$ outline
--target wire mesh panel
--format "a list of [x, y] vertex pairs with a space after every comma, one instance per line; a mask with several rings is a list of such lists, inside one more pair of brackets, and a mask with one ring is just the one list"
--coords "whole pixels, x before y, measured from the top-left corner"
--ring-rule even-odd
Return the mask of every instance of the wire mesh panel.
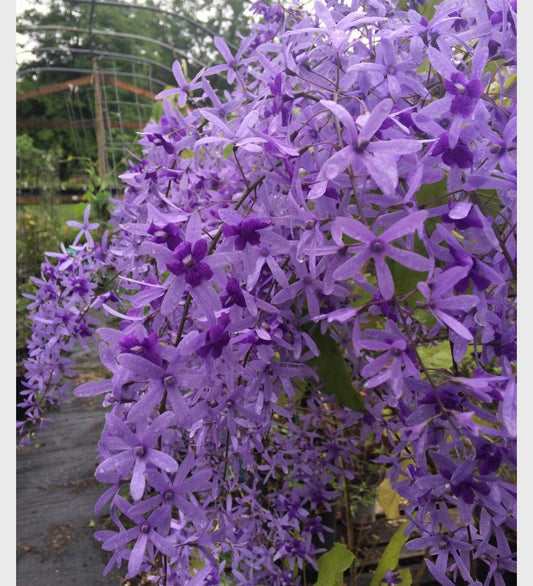
[[[216, 34], [198, 20], [155, 6], [148, 6], [101, 0], [61, 0], [67, 11], [76, 17], [66, 22], [19, 25], [17, 31], [40, 35], [47, 40], [34, 49], [38, 59], [35, 67], [25, 66], [18, 71], [19, 80], [24, 81], [32, 77], [40, 81], [61, 78], [60, 82], [44, 83], [35, 89], [17, 92], [17, 102], [27, 104], [20, 110], [25, 113], [17, 117], [17, 125], [21, 127], [46, 127], [65, 130], [69, 135], [68, 160], [98, 160], [99, 172], [116, 185], [120, 184], [119, 175], [124, 171], [129, 152], [135, 152], [139, 149], [137, 133], [148, 123], [154, 110], [154, 98], [157, 93], [175, 82], [172, 72], [172, 62], [178, 58], [189, 70], [190, 75], [204, 66], [201, 55], [187, 40], [195, 35], [211, 40]], [[42, 115], [39, 100], [54, 94], [63, 105], [63, 113], [56, 112], [54, 117]], [[144, 13], [146, 17], [143, 21], [151, 30], [132, 27], [126, 30], [128, 19], [118, 18], [126, 15], [130, 18], [133, 13]], [[206, 51], [209, 43], [200, 41], [196, 44]], [[181, 34], [176, 35], [176, 23]]]

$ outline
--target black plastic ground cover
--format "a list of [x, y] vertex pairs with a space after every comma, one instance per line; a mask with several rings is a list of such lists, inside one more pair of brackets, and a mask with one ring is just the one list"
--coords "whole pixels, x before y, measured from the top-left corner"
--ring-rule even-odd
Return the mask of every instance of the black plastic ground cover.
[[[93, 400], [71, 397], [47, 414], [53, 420], [45, 430], [36, 430], [33, 445], [16, 448], [16, 586], [67, 586], [122, 585], [124, 580], [115, 571], [103, 577], [107, 556], [94, 537], [95, 530], [102, 528], [106, 516], [95, 516], [94, 506], [106, 487], [95, 481], [94, 473], [97, 463], [97, 445], [104, 422], [105, 411], [99, 397]], [[95, 368], [94, 354], [81, 351], [76, 356], [80, 377], [90, 377]]]

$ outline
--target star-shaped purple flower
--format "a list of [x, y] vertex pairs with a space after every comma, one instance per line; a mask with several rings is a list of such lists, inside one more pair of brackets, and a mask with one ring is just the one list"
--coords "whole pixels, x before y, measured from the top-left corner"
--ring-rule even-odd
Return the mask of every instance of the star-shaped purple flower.
[[378, 235], [359, 221], [351, 218], [339, 217], [332, 224], [332, 235], [336, 243], [341, 246], [343, 245], [342, 236], [344, 234], [359, 241], [361, 244], [350, 245], [348, 249], [354, 253], [351, 258], [338, 267], [333, 274], [334, 280], [353, 279], [357, 280], [364, 279], [360, 272], [362, 268], [368, 260], [373, 259], [377, 276], [379, 290], [384, 299], [391, 299], [394, 294], [394, 284], [391, 272], [386, 262], [387, 256], [405, 266], [417, 271], [423, 272], [431, 270], [433, 264], [431, 260], [411, 251], [394, 247], [391, 242], [421, 229], [428, 214], [426, 211], [418, 211], [403, 218]]
[[207, 256], [208, 247], [206, 240], [200, 239], [193, 244], [185, 240], [179, 244], [173, 252], [175, 261], [167, 264], [167, 268], [176, 276], [180, 276], [184, 275], [186, 281], [192, 288], [197, 286], [203, 281], [208, 280], [213, 277], [213, 272], [210, 266], [202, 260]]

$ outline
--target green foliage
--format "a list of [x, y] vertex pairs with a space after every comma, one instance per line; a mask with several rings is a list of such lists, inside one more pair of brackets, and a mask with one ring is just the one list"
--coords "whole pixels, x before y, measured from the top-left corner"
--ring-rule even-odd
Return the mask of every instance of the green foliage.
[[441, 3], [441, 0], [430, 0], [422, 3], [418, 8], [418, 12], [423, 16], [429, 21], [431, 21], [435, 13], [437, 4]]
[[395, 294], [399, 297], [410, 294], [408, 298], [408, 302], [411, 306], [419, 300], [423, 298], [416, 287], [419, 281], [424, 281], [427, 276], [427, 272], [420, 272], [410, 269], [391, 259], [386, 259], [386, 261], [393, 277], [395, 288]]
[[37, 207], [33, 210], [21, 207], [17, 209], [16, 226], [16, 286], [17, 290], [16, 305], [17, 322], [16, 327], [17, 347], [24, 347], [24, 341], [30, 334], [29, 325], [26, 321], [26, 307], [29, 302], [22, 294], [34, 292], [34, 285], [28, 280], [31, 276], [40, 274], [40, 267], [43, 260], [43, 250], [57, 250], [58, 243], [56, 238], [57, 230], [57, 225], [52, 215]]
[[355, 557], [353, 553], [343, 544], [336, 542], [330, 550], [320, 556], [318, 560], [318, 579], [314, 586], [343, 586], [343, 574], [351, 565]]
[[401, 568], [396, 571], [396, 572], [400, 577], [402, 581], [400, 586], [410, 586], [413, 584], [412, 579], [411, 570], [408, 568]]
[[[455, 367], [460, 365], [454, 365], [452, 349], [449, 341], [447, 340], [433, 346], [421, 346], [416, 349], [425, 367], [432, 370], [445, 371], [448, 373], [455, 373]], [[467, 349], [460, 366], [461, 372], [457, 373], [462, 376], [468, 376], [472, 373], [470, 371], [475, 367], [474, 356], [474, 348], [471, 344]]]
[[93, 220], [104, 222], [109, 219], [109, 201], [111, 194], [111, 189], [113, 182], [109, 179], [105, 177], [100, 177], [96, 164], [89, 160], [86, 165], [85, 168], [89, 178], [89, 183], [88, 188], [83, 197], [84, 200], [91, 205], [91, 216]]
[[40, 268], [45, 259], [44, 253], [48, 251], [58, 251], [62, 242], [66, 244], [73, 240], [76, 230], [65, 225], [66, 220], [82, 220], [86, 204], [57, 204], [52, 201], [34, 205], [17, 205], [16, 216], [16, 328], [17, 347], [23, 347], [25, 340], [30, 334], [26, 307], [30, 301], [22, 295], [34, 293], [35, 287], [29, 277], [40, 275]]
[[21, 133], [16, 140], [17, 189], [40, 189], [45, 192], [51, 193], [59, 187], [58, 164], [60, 157], [60, 150], [55, 144], [49, 145], [45, 148], [39, 148], [35, 143], [33, 137], [26, 133]]
[[[391, 539], [384, 551], [380, 559], [376, 569], [370, 586], [380, 586], [382, 580], [388, 570], [395, 570], [398, 564], [401, 550], [407, 539], [404, 535], [404, 531], [408, 524], [407, 521], [400, 526]], [[409, 584], [410, 582], [405, 583]]]
[[447, 340], [435, 346], [421, 346], [416, 349], [426, 368], [445, 370], [451, 370], [453, 365], [452, 354], [450, 344], [448, 340]]
[[321, 390], [326, 394], [335, 396], [339, 403], [356, 411], [363, 412], [366, 410], [364, 400], [361, 395], [354, 387], [343, 356], [337, 343], [329, 334], [322, 334], [319, 330], [309, 333], [319, 349], [320, 355], [310, 360], [309, 363], [312, 367], [315, 367], [322, 386]]

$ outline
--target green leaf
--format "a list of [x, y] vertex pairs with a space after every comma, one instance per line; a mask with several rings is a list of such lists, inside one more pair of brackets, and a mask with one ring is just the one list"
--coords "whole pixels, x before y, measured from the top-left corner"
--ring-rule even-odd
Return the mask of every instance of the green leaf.
[[193, 150], [189, 148], [184, 148], [179, 153], [181, 158], [186, 159], [194, 158], [195, 154]]
[[437, 345], [428, 347], [426, 346], [419, 346], [417, 350], [426, 368], [439, 369], [447, 370], [453, 367], [452, 355], [449, 341], [447, 340]]
[[371, 582], [370, 586], [379, 586], [388, 569], [394, 571], [398, 564], [401, 550], [407, 539], [403, 534], [404, 531], [408, 524], [407, 521], [400, 526], [391, 539], [384, 551], [380, 559]]
[[401, 586], [411, 586], [412, 584], [412, 579], [411, 570], [408, 568], [402, 568], [395, 571], [397, 572], [402, 580]]
[[343, 586], [343, 573], [349, 568], [355, 557], [353, 553], [343, 544], [337, 542], [333, 545], [332, 549], [321, 555], [318, 561], [318, 579], [314, 586]]
[[445, 177], [434, 183], [427, 183], [421, 186], [420, 189], [416, 192], [415, 197], [419, 207], [434, 207], [434, 205], [439, 205], [446, 202], [446, 200], [441, 198], [448, 193], [447, 178]]
[[334, 395], [339, 403], [352, 409], [359, 412], [365, 412], [366, 410], [364, 399], [354, 387], [352, 383], [351, 377], [346, 368], [346, 364], [338, 345], [329, 334], [323, 334], [317, 329], [313, 333], [308, 332], [318, 347], [320, 355], [307, 362], [312, 366], [316, 368], [322, 386], [321, 391], [329, 395]]
[[423, 3], [419, 8], [419, 13], [423, 16], [429, 21], [431, 21], [435, 13], [436, 9], [434, 6], [442, 0], [430, 0]]
[[387, 259], [386, 261], [389, 267], [394, 283], [395, 291], [395, 295], [400, 296], [411, 294], [408, 299], [409, 305], [413, 308], [416, 301], [424, 299], [417, 289], [418, 282], [426, 280], [427, 272], [421, 272], [415, 271], [404, 266], [391, 259]]
[[387, 519], [391, 520], [400, 518], [400, 513], [399, 508], [401, 497], [392, 487], [389, 479], [387, 478], [378, 486], [377, 495], [378, 501], [384, 512]]
[[429, 327], [433, 327], [437, 324], [437, 320], [432, 313], [426, 310], [421, 308], [416, 308], [413, 313], [414, 318], [420, 323]]
[[226, 160], [227, 159], [233, 154], [234, 150], [234, 144], [232, 143], [230, 143], [226, 145], [223, 150], [223, 156]]
[[152, 109], [151, 118], [154, 120], [160, 120], [164, 113], [163, 106], [163, 101], [159, 101], [155, 100]]

